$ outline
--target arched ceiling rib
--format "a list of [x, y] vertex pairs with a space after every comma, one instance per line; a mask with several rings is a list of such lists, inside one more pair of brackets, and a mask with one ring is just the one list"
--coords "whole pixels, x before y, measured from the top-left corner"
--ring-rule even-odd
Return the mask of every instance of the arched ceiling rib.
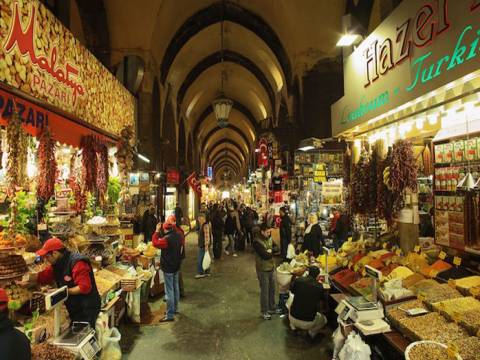
[[[232, 124], [229, 124], [228, 129], [232, 132], [241, 137], [242, 141], [249, 146], [249, 149], [251, 149], [253, 144], [238, 127]], [[200, 149], [204, 149], [207, 144], [207, 140], [208, 142], [216, 133], [223, 132], [224, 129], [217, 126], [211, 129], [206, 135], [204, 139], [201, 144]]]
[[207, 159], [211, 159], [214, 155], [212, 154], [216, 154], [227, 148], [233, 150], [238, 156], [239, 154], [239, 160], [244, 164], [248, 158], [245, 153], [242, 149], [239, 144], [238, 144], [234, 141], [230, 139], [221, 139], [215, 143], [209, 150], [205, 151]]
[[260, 121], [272, 115], [274, 104], [270, 102], [269, 96], [263, 86], [254, 75], [244, 68], [234, 63], [226, 62], [223, 67], [220, 63], [213, 66], [204, 71], [189, 88], [185, 96], [182, 104], [180, 104], [182, 112], [190, 123], [197, 118], [200, 113], [206, 106], [210, 106], [212, 101], [219, 95], [222, 73], [222, 69], [225, 69], [224, 94], [229, 98], [236, 99], [248, 107], [258, 121]]
[[238, 173], [240, 170], [237, 165], [228, 160], [222, 160], [213, 165], [213, 171], [216, 173], [220, 167], [224, 165], [228, 165]]
[[274, 30], [261, 17], [254, 13], [249, 11], [238, 4], [227, 1], [224, 9], [222, 2], [216, 2], [198, 11], [184, 22], [178, 29], [165, 50], [160, 68], [161, 74], [161, 80], [165, 83], [171, 66], [183, 46], [193, 37], [206, 27], [224, 20], [238, 24], [250, 30], [262, 39], [269, 47], [275, 55], [286, 77], [287, 87], [289, 89], [293, 78], [291, 69], [290, 60], [279, 38]]
[[250, 153], [250, 148], [247, 143], [243, 141], [242, 137], [237, 133], [227, 128], [225, 128], [217, 132], [211, 137], [207, 139], [205, 143], [205, 147], [200, 150], [203, 152], [207, 152], [218, 144], [227, 142], [234, 143], [238, 146], [239, 150], [241, 150], [246, 159]]
[[[248, 122], [248, 126], [256, 132], [259, 130], [259, 126], [256, 121], [253, 115], [248, 108], [239, 102], [234, 100], [232, 111], [237, 111], [244, 115], [244, 119]], [[201, 129], [203, 129], [204, 123], [213, 112], [212, 105], [206, 107], [202, 113], [198, 118], [193, 128], [193, 135], [196, 136], [200, 133]]]
[[207, 155], [206, 159], [207, 163], [214, 162], [217, 158], [218, 157], [227, 156], [225, 155], [231, 154], [238, 164], [240, 168], [245, 164], [245, 162], [237, 148], [230, 144], [224, 144], [223, 146], [219, 147], [214, 151]]
[[210, 165], [214, 167], [218, 168], [218, 164], [222, 162], [229, 162], [233, 164], [236, 169], [240, 172], [240, 171], [242, 168], [242, 167], [234, 157], [233, 157], [229, 154], [226, 155], [228, 156], [217, 156], [213, 162]]
[[[224, 61], [234, 63], [246, 69], [255, 76], [255, 77], [263, 87], [267, 93], [271, 104], [275, 104], [275, 91], [271, 84], [263, 72], [253, 61], [237, 52], [225, 50], [223, 56]], [[188, 89], [202, 73], [211, 67], [221, 63], [222, 59], [222, 52], [216, 52], [201, 60], [188, 74], [182, 83], [178, 92], [177, 99], [177, 104], [182, 104], [185, 95]]]

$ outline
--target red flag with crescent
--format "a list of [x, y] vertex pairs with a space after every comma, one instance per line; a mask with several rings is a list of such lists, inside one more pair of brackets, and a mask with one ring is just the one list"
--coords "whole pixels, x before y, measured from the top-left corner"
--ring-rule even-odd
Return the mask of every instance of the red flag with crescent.
[[196, 172], [194, 172], [187, 178], [187, 182], [189, 185], [199, 198], [202, 196], [201, 183], [197, 176]]

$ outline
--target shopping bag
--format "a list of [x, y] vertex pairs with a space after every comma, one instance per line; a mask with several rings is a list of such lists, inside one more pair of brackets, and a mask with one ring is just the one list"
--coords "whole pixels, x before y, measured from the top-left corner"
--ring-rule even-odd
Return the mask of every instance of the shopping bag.
[[121, 360], [122, 356], [121, 348], [119, 343], [121, 339], [121, 335], [118, 329], [114, 327], [112, 328], [110, 336], [105, 339], [105, 344], [102, 349], [101, 360]]
[[202, 266], [203, 270], [205, 271], [209, 269], [211, 264], [211, 258], [209, 252], [210, 251], [206, 251], [203, 259]]

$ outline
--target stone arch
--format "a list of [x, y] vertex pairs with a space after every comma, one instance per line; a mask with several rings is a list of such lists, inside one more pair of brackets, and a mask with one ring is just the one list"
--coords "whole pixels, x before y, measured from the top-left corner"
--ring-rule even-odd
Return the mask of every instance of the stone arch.
[[180, 118], [178, 137], [178, 163], [180, 167], [182, 167], [186, 165], [186, 155], [187, 149], [186, 138], [185, 127], [183, 117], [181, 120]]
[[223, 21], [229, 21], [240, 25], [250, 30], [259, 36], [270, 48], [275, 55], [284, 73], [286, 80], [287, 90], [289, 92], [292, 78], [292, 71], [290, 61], [288, 55], [275, 31], [261, 17], [236, 3], [229, 1], [223, 2], [217, 2], [199, 11], [186, 20], [183, 24], [177, 31], [171, 40], [166, 50], [160, 67], [162, 84], [164, 83], [168, 75], [170, 67], [182, 47], [196, 34], [210, 25]]
[[164, 147], [162, 163], [163, 163], [163, 168], [172, 167], [176, 167], [177, 163], [177, 138], [175, 118], [174, 111], [173, 107], [170, 102], [167, 102], [164, 110], [164, 114], [162, 124], [162, 137], [169, 142]]

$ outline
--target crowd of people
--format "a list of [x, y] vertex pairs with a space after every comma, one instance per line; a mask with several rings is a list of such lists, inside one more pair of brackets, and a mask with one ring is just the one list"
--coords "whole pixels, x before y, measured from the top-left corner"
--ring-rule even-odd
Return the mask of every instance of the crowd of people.
[[[316, 310], [324, 297], [323, 288], [317, 280], [319, 273], [318, 267], [308, 268], [307, 276], [294, 279], [289, 287], [277, 286], [276, 270], [278, 263], [291, 261], [297, 253], [306, 251], [312, 256], [316, 257], [322, 253], [325, 245], [324, 234], [316, 214], [311, 214], [307, 221], [302, 244], [297, 244], [292, 234], [292, 221], [289, 214], [289, 207], [285, 206], [280, 209], [280, 216], [275, 217], [267, 212], [261, 219], [255, 209], [231, 200], [225, 200], [218, 203], [202, 204], [197, 220], [197, 235], [198, 246], [196, 280], [210, 276], [210, 263], [225, 256], [238, 257], [238, 252], [247, 250], [254, 253], [256, 271], [260, 289], [260, 307], [261, 317], [265, 320], [270, 320], [273, 315], [289, 316], [291, 330], [306, 330], [311, 338], [315, 338], [326, 323], [326, 318]], [[81, 255], [69, 252], [60, 240], [52, 238], [45, 242], [38, 254], [46, 259], [52, 265], [44, 272], [20, 285], [27, 286], [35, 282], [56, 282], [58, 286], [68, 285], [70, 298], [66, 306], [73, 320], [89, 322], [94, 328], [100, 305], [98, 293], [89, 260]], [[161, 323], [173, 322], [179, 311], [179, 303], [183, 293], [182, 262], [185, 257], [185, 235], [181, 225], [183, 217], [182, 209], [177, 205], [174, 215], [169, 216], [162, 222], [157, 217], [154, 206], [150, 206], [143, 215], [142, 228], [146, 241], [151, 241], [156, 248], [161, 249], [160, 265], [164, 276], [167, 310]], [[11, 345], [24, 344], [26, 359], [29, 355], [29, 346], [22, 334], [15, 330], [9, 320], [6, 305], [8, 301], [4, 290], [0, 288], [0, 344], [5, 344], [5, 349], [12, 349]], [[348, 233], [348, 218], [336, 209], [331, 220], [329, 234], [334, 240], [334, 245], [337, 249], [346, 238]], [[278, 243], [272, 240], [271, 232], [276, 226], [280, 236]], [[213, 260], [209, 258], [211, 249], [213, 254]], [[278, 302], [276, 300], [277, 287], [279, 295]]]

